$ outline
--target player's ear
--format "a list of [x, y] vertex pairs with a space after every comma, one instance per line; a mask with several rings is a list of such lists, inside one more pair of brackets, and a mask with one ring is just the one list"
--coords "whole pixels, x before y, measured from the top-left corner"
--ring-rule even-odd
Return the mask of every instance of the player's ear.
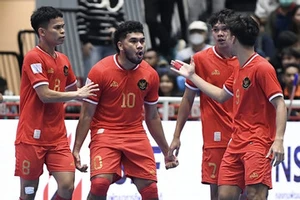
[[121, 41], [118, 41], [117, 44], [118, 49], [121, 51], [123, 50], [123, 45]]
[[45, 29], [41, 27], [38, 29], [39, 36], [45, 36]]

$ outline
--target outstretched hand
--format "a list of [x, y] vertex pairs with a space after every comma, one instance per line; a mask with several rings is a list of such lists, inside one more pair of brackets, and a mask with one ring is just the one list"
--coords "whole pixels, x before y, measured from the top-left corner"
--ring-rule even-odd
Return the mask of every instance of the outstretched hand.
[[179, 60], [173, 60], [171, 61], [171, 65], [174, 66], [170, 69], [172, 70], [180, 75], [181, 75], [188, 79], [195, 73], [195, 67], [194, 62], [192, 57], [191, 62], [191, 64], [188, 64], [183, 62]]
[[73, 154], [75, 166], [76, 168], [77, 169], [82, 172], [87, 172], [88, 166], [85, 164], [81, 165], [81, 161], [80, 157], [79, 152], [74, 152], [71, 154]]

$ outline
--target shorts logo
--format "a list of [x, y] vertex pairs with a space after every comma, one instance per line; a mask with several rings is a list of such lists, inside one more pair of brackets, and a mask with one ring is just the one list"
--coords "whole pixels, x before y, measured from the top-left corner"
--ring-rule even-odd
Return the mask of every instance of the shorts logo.
[[63, 68], [64, 75], [67, 76], [68, 76], [69, 70], [68, 66], [65, 65]]
[[144, 79], [140, 79], [138, 82], [137, 86], [138, 84], [138, 86], [141, 90], [145, 90], [147, 88], [148, 84], [146, 80]]
[[253, 179], [258, 178], [259, 175], [255, 172], [254, 172], [250, 175], [250, 179]]
[[251, 82], [249, 78], [247, 76], [245, 79], [244, 77], [243, 84], [242, 85], [244, 89], [248, 89], [251, 84]]

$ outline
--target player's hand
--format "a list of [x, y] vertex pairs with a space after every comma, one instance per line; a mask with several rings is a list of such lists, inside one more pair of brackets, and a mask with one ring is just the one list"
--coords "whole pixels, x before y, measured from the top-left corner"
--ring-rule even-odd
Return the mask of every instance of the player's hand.
[[3, 101], [3, 97], [1, 93], [0, 94], [0, 103], [4, 102]]
[[275, 139], [266, 157], [272, 156], [271, 163], [274, 167], [280, 164], [284, 159], [284, 153], [283, 140], [281, 139]]
[[188, 79], [195, 73], [195, 65], [193, 59], [191, 59], [191, 63], [189, 64], [183, 62], [178, 60], [173, 60], [171, 61], [171, 65], [174, 66], [170, 69], [172, 70]]
[[167, 170], [173, 168], [177, 167], [179, 164], [178, 160], [177, 160], [176, 156], [172, 155], [171, 156], [167, 155], [166, 157], [165, 155], [165, 166]]
[[95, 83], [92, 82], [88, 83], [84, 86], [80, 88], [77, 90], [78, 96], [78, 100], [89, 97], [90, 96], [96, 96], [96, 94], [94, 92], [100, 91], [99, 90], [98, 84], [93, 84]]
[[[170, 150], [168, 154], [169, 156], [174, 155], [177, 157], [179, 153], [179, 148], [180, 150], [181, 143], [179, 138], [174, 137], [172, 141], [170, 146]], [[174, 153], [175, 150], [175, 155]]]
[[76, 168], [77, 169], [82, 172], [87, 172], [88, 166], [85, 164], [81, 165], [81, 161], [80, 157], [79, 152], [74, 152], [73, 150], [73, 154], [72, 152], [74, 159], [74, 161]]

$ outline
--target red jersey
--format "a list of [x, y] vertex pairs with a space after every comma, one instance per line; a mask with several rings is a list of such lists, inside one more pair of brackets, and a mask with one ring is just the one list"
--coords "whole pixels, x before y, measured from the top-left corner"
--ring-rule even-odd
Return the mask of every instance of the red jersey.
[[[201, 117], [204, 148], [222, 148], [226, 147], [231, 137], [232, 131], [232, 105], [233, 103], [231, 99], [227, 101], [222, 104], [214, 100], [205, 94], [201, 92], [200, 95], [200, 107]], [[195, 71], [196, 74], [206, 81], [218, 87], [222, 88], [226, 80], [230, 77], [232, 73], [234, 68], [238, 68], [239, 65], [236, 57], [226, 59], [219, 55], [216, 51], [215, 47], [210, 48], [199, 52], [194, 55]], [[186, 80], [186, 86], [193, 90], [199, 90], [190, 80]]]
[[67, 88], [76, 84], [76, 78], [71, 67], [71, 65], [67, 57], [63, 54], [56, 52], [57, 57], [53, 58], [47, 53], [38, 47], [35, 47], [34, 49], [27, 53], [24, 59], [22, 70], [20, 93], [20, 117], [17, 130], [17, 134], [15, 143], [23, 143], [49, 146], [66, 139], [66, 130], [64, 122], [64, 116], [65, 112], [62, 102], [54, 103], [43, 103], [38, 96], [34, 89], [41, 85], [48, 85], [51, 90], [63, 92]]
[[236, 69], [232, 76], [225, 83], [224, 87], [229, 93], [233, 95], [234, 127], [234, 131], [232, 135], [232, 139], [227, 149], [232, 153], [243, 153], [249, 151], [255, 151], [266, 155], [270, 147], [274, 140], [276, 132], [276, 110], [270, 101], [274, 98], [279, 96], [283, 96], [281, 87], [277, 79], [275, 71], [272, 65], [266, 60], [257, 54], [254, 54], [245, 64], [242, 68]]
[[93, 67], [88, 75], [88, 81], [91, 81], [99, 85], [99, 90], [96, 94], [98, 96], [92, 96], [84, 100], [97, 105], [96, 110], [91, 123], [91, 128], [92, 138], [96, 133], [101, 133], [104, 129], [111, 130], [115, 133], [122, 133], [145, 132], [142, 124], [143, 118], [143, 107], [144, 103], [151, 104], [156, 104], [158, 100], [159, 78], [157, 73], [147, 62], [143, 61], [132, 70], [124, 70], [117, 61], [117, 55], [112, 55], [101, 60]]

